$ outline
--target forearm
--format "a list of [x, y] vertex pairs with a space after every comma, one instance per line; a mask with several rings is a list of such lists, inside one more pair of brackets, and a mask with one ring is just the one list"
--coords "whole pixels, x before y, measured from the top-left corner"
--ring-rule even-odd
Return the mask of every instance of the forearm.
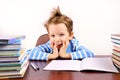
[[48, 58], [48, 60], [52, 59], [56, 59], [58, 57], [54, 54], [49, 53]]
[[69, 59], [67, 58], [71, 59], [71, 54], [69, 53], [65, 53], [60, 55], [61, 58], [64, 58]]
[[71, 57], [73, 60], [86, 58], [89, 57], [94, 57], [94, 54], [91, 52], [87, 50], [83, 49], [79, 50], [78, 50], [74, 52], [71, 52]]
[[47, 60], [47, 58], [49, 53], [47, 53], [40, 51], [36, 49], [31, 49], [33, 50], [29, 50], [26, 52], [29, 56], [29, 60]]

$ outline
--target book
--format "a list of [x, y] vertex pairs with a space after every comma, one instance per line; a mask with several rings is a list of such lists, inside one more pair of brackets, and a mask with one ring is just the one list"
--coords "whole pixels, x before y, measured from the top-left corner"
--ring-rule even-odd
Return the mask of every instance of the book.
[[111, 57], [108, 57], [104, 58], [86, 58], [81, 61], [79, 60], [52, 60], [48, 65], [43, 68], [43, 70], [61, 70], [76, 71], [85, 71], [89, 70], [92, 71], [90, 70], [97, 71], [108, 72], [119, 73], [119, 72], [115, 66], [114, 65], [112, 61]]
[[13, 50], [20, 50], [22, 48], [20, 44], [1, 44], [0, 47], [0, 51]]
[[113, 63], [118, 65], [119, 67], [120, 65], [120, 61], [114, 58], [112, 58]]
[[113, 49], [112, 48], [113, 52], [112, 55], [115, 55], [120, 57], [120, 51]]
[[112, 60], [114, 64], [116, 67], [116, 69], [117, 67], [120, 72], [120, 34], [111, 34], [111, 40], [113, 44], [113, 48], [112, 49], [113, 51], [112, 56]]
[[[117, 59], [115, 60], [119, 61], [120, 64], [120, 56], [113, 54], [112, 55], [112, 59]], [[113, 60], [113, 62], [114, 62], [114, 61]]]
[[[28, 61], [28, 57], [27, 56], [23, 58], [25, 59], [22, 60], [22, 62], [16, 63], [1, 63], [0, 66], [0, 72], [3, 71], [1, 72], [9, 71], [13, 71], [20, 70], [25, 66]], [[6, 64], [7, 64], [7, 65], [6, 66]]]
[[21, 61], [17, 58], [19, 57], [0, 57], [0, 63], [3, 62], [1, 63], [6, 62], [17, 62]]
[[[15, 71], [15, 70], [19, 70], [24, 67], [25, 64], [28, 62], [28, 55], [25, 55], [19, 60], [19, 58], [15, 61], [14, 60], [12, 61], [12, 60], [8, 60], [6, 61], [4, 60], [4, 61], [0, 61], [0, 72], [2, 71], [2, 72], [5, 72], [5, 71]], [[18, 60], [19, 60], [19, 61]], [[1, 73], [0, 73], [1, 74]]]
[[111, 41], [112, 43], [120, 45], [120, 40], [116, 40], [112, 39]]
[[0, 63], [0, 67], [4, 67], [17, 66], [21, 66], [20, 62], [10, 62], [12, 63], [8, 62], [9, 63], [5, 62], [7, 63]]
[[0, 67], [0, 72], [5, 71], [12, 71], [15, 70], [13, 71], [19, 70], [22, 68], [19, 66], [5, 66], [7, 67], [3, 66], [5, 67]]
[[0, 79], [11, 78], [23, 77], [25, 75], [25, 71], [26, 72], [29, 65], [29, 61], [28, 60], [20, 70], [7, 71], [4, 71], [0, 72]]
[[15, 54], [18, 56], [13, 56], [15, 55], [11, 56], [8, 55], [0, 56], [0, 63], [13, 62], [20, 62], [24, 60], [26, 58], [27, 54], [24, 52], [26, 52], [26, 48], [24, 48], [20, 50]]
[[120, 65], [119, 65], [115, 63], [114, 65], [118, 68], [119, 71], [120, 69]]
[[13, 44], [22, 40], [23, 39], [25, 39], [25, 35], [19, 35], [7, 34], [0, 34], [0, 44]]
[[[1, 65], [0, 69], [1, 67], [0, 72], [0, 79], [9, 78], [17, 78], [24, 77], [25, 73], [26, 72], [29, 65], [29, 61], [27, 56], [28, 56], [27, 54], [25, 57], [24, 56], [18, 65], [18, 63], [14, 64], [12, 63], [14, 62], [10, 62], [10, 64], [8, 63], [4, 63], [0, 64]], [[8, 64], [8, 66], [5, 65]]]
[[120, 44], [112, 43], [113, 46], [116, 46], [120, 48]]
[[116, 44], [120, 45], [120, 43], [119, 42], [111, 41], [115, 44]]
[[120, 40], [120, 34], [111, 34], [111, 39], [118, 40]]
[[119, 51], [120, 53], [120, 48], [118, 46], [114, 46], [113, 44], [113, 50]]
[[6, 50], [8, 51], [4, 50], [6, 51], [2, 50], [4, 51], [0, 51], [0, 57], [10, 57], [14, 56], [12, 57], [19, 56], [20, 56], [20, 53], [19, 55], [18, 50]]

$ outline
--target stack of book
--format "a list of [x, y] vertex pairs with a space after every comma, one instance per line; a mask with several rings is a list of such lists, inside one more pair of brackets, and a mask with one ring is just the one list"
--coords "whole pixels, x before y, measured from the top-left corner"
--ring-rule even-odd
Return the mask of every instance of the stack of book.
[[120, 69], [120, 34], [111, 34], [111, 39], [113, 48], [112, 49], [113, 53], [112, 54], [112, 58], [113, 62], [118, 69]]
[[26, 49], [21, 47], [21, 43], [22, 39], [25, 39], [25, 35], [16, 35], [4, 34], [0, 34], [0, 79], [7, 78], [14, 78], [23, 77], [27, 69], [29, 64], [28, 58], [27, 56], [29, 55], [25, 54], [26, 50]]

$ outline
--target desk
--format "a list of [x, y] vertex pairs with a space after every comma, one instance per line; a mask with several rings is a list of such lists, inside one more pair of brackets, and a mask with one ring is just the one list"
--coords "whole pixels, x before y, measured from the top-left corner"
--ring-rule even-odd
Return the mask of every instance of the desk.
[[37, 62], [40, 66], [40, 70], [38, 71], [34, 71], [32, 67], [30, 65], [29, 67], [24, 77], [25, 78], [10, 79], [6, 79], [9, 80], [120, 80], [120, 73], [111, 73], [105, 72], [107, 73], [103, 72], [88, 71], [81, 72], [69, 71], [43, 71], [43, 67], [47, 65], [49, 63], [45, 61], [36, 61], [36, 64]]

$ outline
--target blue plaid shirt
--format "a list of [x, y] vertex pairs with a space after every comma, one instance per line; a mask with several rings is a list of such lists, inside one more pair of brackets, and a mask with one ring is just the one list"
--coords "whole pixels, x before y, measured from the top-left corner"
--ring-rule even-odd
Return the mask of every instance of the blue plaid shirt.
[[[66, 51], [66, 53], [70, 53], [72, 58], [70, 59], [74, 60], [81, 59], [89, 57], [94, 57], [94, 54], [90, 51], [84, 47], [80, 45], [79, 41], [77, 39], [73, 38], [74, 39], [70, 40], [70, 42]], [[32, 60], [47, 60], [48, 59], [48, 55], [51, 54], [52, 54], [53, 50], [50, 46], [50, 41], [47, 42], [47, 43], [40, 45], [32, 49], [28, 50], [27, 51], [28, 55], [29, 53], [29, 59]]]

